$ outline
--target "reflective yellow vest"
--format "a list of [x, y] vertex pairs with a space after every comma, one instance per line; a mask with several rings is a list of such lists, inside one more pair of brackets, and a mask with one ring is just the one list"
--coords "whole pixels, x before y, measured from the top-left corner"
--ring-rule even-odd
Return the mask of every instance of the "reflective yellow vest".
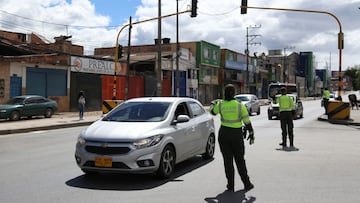
[[324, 100], [325, 99], [329, 99], [330, 97], [330, 91], [328, 90], [324, 90], [323, 95]]
[[221, 125], [224, 126], [234, 128], [240, 128], [244, 125], [242, 124], [246, 124], [250, 123], [250, 120], [246, 106], [242, 103], [241, 103], [236, 100], [232, 100], [228, 101], [222, 101], [218, 102], [212, 107], [211, 111], [216, 114], [220, 113], [221, 119]]
[[286, 95], [282, 95], [276, 99], [277, 103], [279, 103], [279, 110], [280, 112], [285, 111], [290, 111], [295, 110], [295, 107], [293, 99], [290, 96]]

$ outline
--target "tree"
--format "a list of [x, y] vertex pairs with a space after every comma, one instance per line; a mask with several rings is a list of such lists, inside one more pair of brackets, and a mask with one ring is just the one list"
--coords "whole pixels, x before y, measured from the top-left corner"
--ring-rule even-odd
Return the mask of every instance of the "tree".
[[360, 65], [356, 65], [353, 67], [351, 67], [346, 70], [344, 74], [344, 75], [349, 77], [352, 84], [353, 90], [359, 90], [360, 88]]

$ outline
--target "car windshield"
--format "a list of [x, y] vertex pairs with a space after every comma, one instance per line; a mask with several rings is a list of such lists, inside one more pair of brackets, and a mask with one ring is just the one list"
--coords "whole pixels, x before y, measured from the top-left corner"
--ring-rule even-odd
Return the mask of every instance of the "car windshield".
[[168, 113], [168, 110], [171, 104], [170, 102], [126, 102], [121, 104], [115, 109], [103, 118], [103, 121], [107, 121], [128, 122], [156, 122], [163, 121], [166, 117]]
[[13, 105], [18, 104], [22, 104], [25, 98], [12, 98], [5, 103], [6, 104]]
[[250, 100], [248, 96], [236, 96], [235, 98], [240, 101], [249, 101]]

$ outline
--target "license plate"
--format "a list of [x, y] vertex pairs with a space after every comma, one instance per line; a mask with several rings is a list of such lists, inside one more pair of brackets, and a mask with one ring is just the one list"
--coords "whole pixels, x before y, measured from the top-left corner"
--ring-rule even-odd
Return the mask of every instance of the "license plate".
[[112, 158], [110, 157], [95, 157], [95, 166], [100, 167], [112, 167]]

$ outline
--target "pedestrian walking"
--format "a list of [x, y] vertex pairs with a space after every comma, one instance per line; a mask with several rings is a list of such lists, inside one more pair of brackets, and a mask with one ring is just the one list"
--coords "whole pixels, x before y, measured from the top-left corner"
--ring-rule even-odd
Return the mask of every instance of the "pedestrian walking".
[[253, 144], [255, 139], [254, 135], [254, 131], [252, 127], [247, 109], [245, 104], [241, 103], [234, 99], [235, 93], [235, 89], [233, 85], [226, 85], [225, 90], [225, 100], [217, 100], [210, 108], [211, 113], [214, 115], [220, 114], [221, 122], [218, 139], [222, 156], [223, 156], [225, 172], [227, 180], [227, 190], [234, 191], [234, 159], [236, 164], [238, 172], [244, 185], [244, 190], [247, 191], [255, 187], [250, 181], [247, 171], [247, 169], [244, 157], [245, 152], [244, 139], [246, 136], [246, 129], [249, 133], [247, 139], [250, 140], [250, 144]]
[[292, 98], [286, 94], [287, 92], [285, 87], [284, 87], [282, 88], [281, 89], [281, 96], [277, 97], [276, 101], [279, 105], [280, 119], [282, 134], [282, 142], [279, 144], [284, 148], [288, 147], [287, 146], [287, 135], [288, 135], [290, 143], [290, 147], [294, 149], [294, 140], [293, 127], [294, 127], [293, 123], [293, 119], [296, 115], [294, 102]]
[[330, 90], [329, 92], [328, 88], [325, 88], [323, 92], [323, 102], [325, 110], [325, 115], [329, 114], [328, 113], [327, 110], [329, 102], [330, 94]]
[[77, 98], [78, 103], [79, 115], [79, 119], [82, 120], [83, 120], [85, 107], [85, 96], [84, 91], [80, 91]]

